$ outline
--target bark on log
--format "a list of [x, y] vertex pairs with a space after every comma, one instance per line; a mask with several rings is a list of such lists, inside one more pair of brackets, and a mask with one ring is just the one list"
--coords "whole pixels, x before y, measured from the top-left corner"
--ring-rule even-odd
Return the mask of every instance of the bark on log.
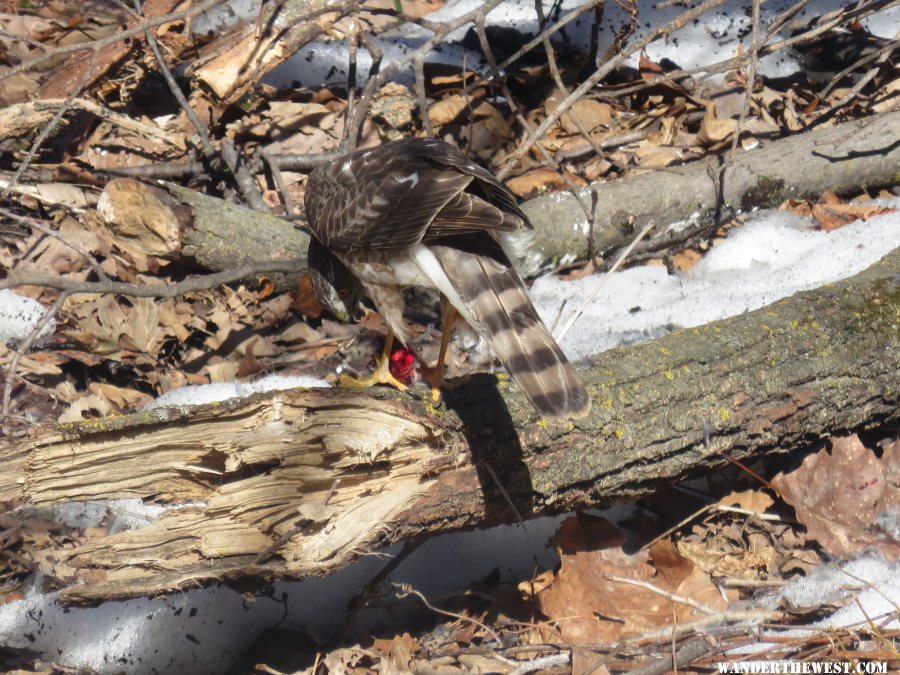
[[70, 567], [62, 599], [81, 603], [167, 592], [215, 580], [309, 576], [333, 571], [375, 546], [411, 537], [514, 519], [494, 475], [524, 517], [639, 497], [663, 485], [723, 464], [722, 453], [741, 460], [789, 451], [841, 431], [900, 422], [900, 338], [900, 253], [899, 249], [852, 279], [796, 295], [751, 313], [596, 356], [583, 376], [594, 403], [589, 417], [562, 424], [542, 421], [509, 381], [481, 375], [446, 391], [446, 409], [434, 410], [420, 400], [389, 390], [296, 390], [190, 409], [172, 408], [51, 428], [25, 446], [0, 453], [5, 469], [0, 475], [0, 502], [25, 500], [40, 506], [75, 500], [138, 497], [163, 503], [192, 502], [142, 529], [82, 540], [75, 548], [26, 550], [43, 567], [63, 558]]
[[[718, 215], [760, 207], [776, 207], [786, 199], [817, 196], [827, 189], [842, 194], [861, 189], [896, 185], [900, 180], [900, 117], [898, 111], [762, 143], [761, 147], [735, 155], [734, 162], [722, 171], [722, 157], [712, 157], [677, 168], [648, 172], [613, 182], [596, 184], [580, 189], [580, 196], [587, 205], [592, 204], [591, 192], [597, 193], [594, 229], [595, 250], [601, 254], [628, 244], [637, 232], [652, 219], [658, 225], [643, 246], [657, 251], [692, 237], [698, 230], [719, 225]], [[522, 207], [536, 227], [535, 243], [546, 260], [569, 260], [587, 258], [589, 226], [582, 209], [571, 192], [562, 192], [531, 200]]]
[[[783, 199], [821, 193], [825, 189], [841, 192], [898, 183], [900, 175], [900, 111], [773, 141], [741, 155], [723, 172], [718, 192], [713, 178], [719, 169], [716, 158], [663, 172], [653, 171], [609, 183], [597, 184], [581, 190], [585, 203], [592, 204], [591, 191], [596, 192], [598, 205], [594, 230], [596, 250], [601, 254], [625, 245], [651, 217], [658, 225], [643, 246], [659, 249], [694, 236], [698, 230], [716, 225], [716, 209], [723, 211], [779, 204]], [[116, 179], [108, 185], [97, 208], [115, 238], [149, 256], [192, 260], [208, 270], [223, 271], [251, 261], [295, 257], [304, 261], [298, 268], [298, 275], [304, 271], [308, 236], [285, 221], [173, 185], [165, 185], [165, 190], [128, 179]], [[535, 269], [548, 263], [588, 256], [588, 224], [572, 193], [558, 193], [526, 202], [522, 207], [535, 225], [534, 254], [528, 266]], [[294, 284], [295, 277], [283, 283]]]
[[108, 183], [98, 202], [97, 211], [112, 236], [122, 247], [164, 260], [188, 262], [212, 271], [229, 270], [244, 264], [265, 260], [297, 260], [296, 275], [275, 276], [278, 287], [294, 287], [299, 276], [305, 271], [308, 236], [286, 220], [237, 205], [173, 184], [151, 185], [128, 178], [117, 178]]

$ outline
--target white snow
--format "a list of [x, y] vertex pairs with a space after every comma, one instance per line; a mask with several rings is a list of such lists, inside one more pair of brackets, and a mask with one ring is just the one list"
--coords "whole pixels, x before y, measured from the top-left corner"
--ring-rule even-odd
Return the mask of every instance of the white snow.
[[167, 392], [145, 406], [145, 410], [175, 405], [192, 406], [224, 401], [229, 399], [246, 397], [259, 392], [282, 390], [296, 388], [322, 388], [332, 386], [322, 379], [305, 376], [288, 376], [277, 374], [271, 374], [250, 382], [230, 382], [191, 386], [186, 386]]
[[[666, 57], [683, 68], [698, 68], [734, 57], [750, 43], [752, 1], [730, 0], [663, 39], [650, 43], [645, 52], [656, 62]], [[334, 40], [310, 44], [266, 76], [265, 81], [277, 87], [332, 85], [345, 85], [348, 71], [347, 41]], [[428, 62], [448, 64], [483, 72], [488, 68], [479, 51], [465, 47], [460, 43], [471, 26], [464, 26], [445, 37], [427, 57]], [[418, 47], [433, 34], [415, 24], [407, 24], [373, 37], [372, 42], [384, 52], [382, 68]], [[516, 29], [531, 36], [536, 32], [538, 23], [533, 0], [506, 0], [488, 15], [488, 25]], [[656, 9], [657, 0], [638, 0], [638, 25], [630, 43], [640, 40], [652, 29], [665, 24], [684, 12], [684, 5]], [[594, 26], [593, 11], [589, 9], [552, 38], [557, 42], [565, 42], [587, 54]], [[219, 29], [240, 16], [257, 17], [259, 2], [240, 0], [231, 4], [233, 8], [219, 10], [214, 20], [195, 20], [194, 31], [204, 33]], [[605, 54], [618, 31], [629, 22], [629, 16], [618, 3], [605, 3], [602, 24], [598, 32], [599, 54]], [[787, 77], [801, 68], [796, 56], [788, 49], [762, 57], [759, 63], [759, 74], [772, 77]], [[900, 9], [889, 6], [863, 21], [865, 27], [879, 37], [893, 38], [900, 27]], [[429, 20], [446, 22], [482, 5], [482, 0], [452, 0], [439, 10], [428, 15]], [[846, 4], [840, 0], [813, 0], [794, 18], [798, 20], [811, 18], [837, 9]], [[761, 31], [763, 35], [769, 21], [794, 4], [794, 0], [770, 0], [761, 6]], [[363, 84], [368, 77], [372, 59], [368, 51], [360, 47], [357, 57], [358, 79]], [[583, 0], [561, 0], [559, 14], [549, 17], [554, 20], [579, 7], [594, 4]], [[544, 13], [550, 13], [553, 3], [544, 1]], [[637, 66], [636, 54], [624, 63]], [[407, 69], [402, 79], [409, 80], [412, 71]]]
[[[20, 342], [28, 336], [45, 313], [47, 308], [37, 301], [19, 295], [8, 289], [2, 289], [0, 293], [0, 342], [7, 344], [11, 342]], [[39, 333], [38, 338], [44, 337], [52, 333], [56, 325], [55, 321], [50, 320]]]
[[[127, 672], [132, 675], [161, 672], [172, 675], [229, 671], [249, 643], [264, 629], [303, 630], [317, 640], [324, 641], [345, 624], [348, 606], [354, 595], [401, 549], [398, 545], [368, 556], [329, 577], [276, 583], [270, 595], [260, 595], [248, 604], [240, 594], [225, 587], [197, 589], [159, 599], [137, 599], [124, 602], [108, 602], [96, 608], [64, 608], [56, 603], [57, 593], [37, 594], [0, 606], [0, 645], [42, 652], [56, 662], [101, 673]], [[530, 577], [536, 567], [544, 570], [556, 564], [556, 556], [545, 544], [559, 525], [559, 518], [542, 518], [527, 522], [527, 529], [507, 527], [453, 534], [427, 541], [390, 576], [393, 581], [407, 583], [429, 596], [442, 592], [463, 590], [472, 578], [484, 578], [497, 568], [503, 580], [514, 581]], [[355, 622], [355, 629], [361, 636], [398, 616], [398, 607], [365, 609]], [[433, 573], [438, 567], [445, 567], [440, 575]], [[415, 601], [411, 608], [422, 609]]]
[[[690, 273], [680, 276], [670, 274], [661, 266], [639, 266], [614, 274], [563, 340], [561, 346], [571, 359], [580, 359], [616, 346], [631, 344], [661, 336], [676, 328], [693, 327], [753, 310], [795, 293], [848, 277], [861, 271], [900, 245], [900, 214], [899, 210], [864, 221], [860, 220], [828, 233], [814, 229], [812, 223], [788, 212], [766, 211], [754, 214], [748, 222], [731, 232], [724, 241], [710, 250]], [[559, 326], [565, 325], [570, 312], [575, 311], [601, 280], [596, 275], [568, 282], [551, 275], [537, 279], [531, 290], [532, 299], [545, 322], [552, 326], [563, 300], [567, 303]], [[900, 210], [900, 198], [883, 202]]]
[[872, 622], [882, 630], [897, 630], [900, 626], [900, 586], [897, 582], [900, 564], [888, 561], [875, 551], [868, 551], [853, 559], [826, 563], [814, 570], [807, 576], [796, 579], [784, 587], [757, 600], [754, 604], [767, 609], [775, 609], [781, 606], [801, 611], [827, 605], [839, 606], [838, 610], [803, 627], [785, 631], [762, 630], [760, 640], [733, 650], [729, 654], [756, 654], [778, 645], [766, 642], [766, 637], [777, 636], [779, 640], [825, 634], [830, 634], [832, 630], [861, 626], [867, 627]]

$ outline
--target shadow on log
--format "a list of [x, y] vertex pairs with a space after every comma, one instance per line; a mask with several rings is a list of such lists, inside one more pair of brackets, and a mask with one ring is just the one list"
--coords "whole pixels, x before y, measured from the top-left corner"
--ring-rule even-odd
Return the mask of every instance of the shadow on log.
[[868, 270], [848, 280], [794, 296], [757, 311], [595, 357], [582, 375], [594, 402], [589, 416], [563, 425], [541, 421], [509, 380], [480, 375], [447, 391], [447, 409], [435, 410], [420, 400], [389, 390], [293, 390], [194, 408], [171, 408], [50, 428], [28, 444], [3, 451], [4, 471], [0, 477], [0, 500], [48, 505], [77, 500], [137, 497], [163, 504], [181, 504], [147, 527], [82, 541], [74, 548], [22, 550], [43, 566], [48, 559], [66, 559], [72, 571], [61, 599], [81, 603], [164, 593], [215, 581], [251, 577], [267, 579], [330, 573], [377, 545], [516, 518], [497, 485], [498, 480], [523, 516], [633, 499], [664, 485], [723, 464], [723, 453], [741, 460], [788, 451], [836, 432], [898, 422], [900, 352], [900, 248]]

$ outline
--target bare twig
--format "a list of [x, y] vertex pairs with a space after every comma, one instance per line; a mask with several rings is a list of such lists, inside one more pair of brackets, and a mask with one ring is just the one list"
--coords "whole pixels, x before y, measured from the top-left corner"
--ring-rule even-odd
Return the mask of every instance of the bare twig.
[[[216, 151], [205, 125], [199, 118], [187, 100], [174, 78], [162, 54], [152, 30], [148, 26], [144, 32], [147, 41], [151, 48], [160, 71], [164, 78], [171, 93], [194, 127], [200, 139], [204, 156], [211, 162], [216, 156]], [[223, 141], [221, 155], [251, 208], [267, 214], [269, 209], [260, 192], [254, 178], [250, 173], [245, 163], [241, 161], [231, 139]], [[142, 13], [141, 0], [132, 0], [137, 13]]]
[[738, 145], [742, 128], [750, 109], [758, 67], [760, 10], [761, 0], [753, 0], [752, 7], [752, 13], [751, 44], [749, 49], [750, 59], [747, 69], [745, 88], [745, 98], [733, 134], [732, 143], [728, 159], [721, 167], [720, 174], [726, 170], [733, 162]]
[[436, 613], [476, 625], [487, 633], [491, 635], [499, 646], [504, 646], [500, 637], [495, 631], [485, 624], [469, 616], [441, 609], [431, 604], [424, 595], [407, 584], [400, 584], [394, 583], [393, 586], [398, 589], [397, 596], [401, 599], [409, 595], [413, 595], [419, 598], [427, 608]]
[[716, 613], [715, 610], [686, 596], [682, 596], [668, 592], [648, 582], [611, 575], [605, 575], [606, 579], [620, 583], [636, 586], [650, 591], [677, 603], [689, 606], [707, 615], [712, 615]]
[[109, 281], [91, 282], [80, 282], [63, 277], [21, 272], [12, 272], [4, 279], [0, 280], [0, 290], [25, 286], [34, 286], [55, 289], [72, 293], [114, 293], [130, 297], [163, 298], [171, 298], [191, 292], [207, 290], [255, 275], [273, 273], [290, 273], [305, 269], [305, 260], [267, 260], [242, 265], [230, 270], [212, 274], [189, 277], [177, 283], [153, 286], [143, 286], [130, 283]]
[[425, 53], [418, 53], [413, 62], [415, 75], [415, 90], [418, 101], [423, 126], [428, 137], [434, 137], [434, 129], [429, 115], [426, 96], [424, 72]]
[[556, 337], [557, 342], [561, 342], [563, 338], [591, 303], [610, 278], [613, 273], [622, 265], [627, 257], [634, 248], [646, 235], [655, 225], [655, 221], [651, 220], [645, 226], [632, 241], [621, 253], [611, 268], [606, 272], [597, 285], [585, 301], [572, 315]]
[[259, 154], [268, 166], [281, 195], [284, 206], [285, 217], [291, 221], [295, 216], [292, 201], [288, 192], [287, 187], [280, 169], [272, 154], [264, 147], [258, 150]]
[[343, 151], [353, 149], [356, 145], [371, 102], [375, 93], [390, 77], [414, 63], [419, 54], [426, 54], [442, 41], [445, 36], [457, 29], [484, 17], [503, 0], [486, 0], [482, 5], [452, 20], [440, 24], [416, 22], [433, 32], [432, 36], [416, 49], [405, 54], [382, 69], [375, 75], [370, 77], [360, 97], [352, 118], [347, 119], [348, 134], [342, 147]]
[[660, 37], [678, 29], [700, 16], [724, 3], [726, 0], [707, 0], [696, 7], [683, 13], [668, 23], [651, 31], [628, 48], [620, 51], [616, 56], [602, 65], [557, 106], [526, 138], [519, 146], [505, 166], [498, 173], [498, 178], [504, 180], [513, 167], [550, 128], [576, 101], [580, 99], [601, 80], [633, 54], [639, 51]]

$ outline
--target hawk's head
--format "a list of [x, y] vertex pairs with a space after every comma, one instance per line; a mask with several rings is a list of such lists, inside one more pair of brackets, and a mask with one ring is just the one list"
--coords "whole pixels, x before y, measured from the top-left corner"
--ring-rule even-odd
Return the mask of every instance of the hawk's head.
[[314, 292], [318, 301], [339, 320], [346, 322], [358, 320], [361, 315], [360, 303], [366, 295], [364, 289], [359, 281], [343, 263], [339, 260], [314, 237], [310, 237], [308, 256], [308, 268]]

